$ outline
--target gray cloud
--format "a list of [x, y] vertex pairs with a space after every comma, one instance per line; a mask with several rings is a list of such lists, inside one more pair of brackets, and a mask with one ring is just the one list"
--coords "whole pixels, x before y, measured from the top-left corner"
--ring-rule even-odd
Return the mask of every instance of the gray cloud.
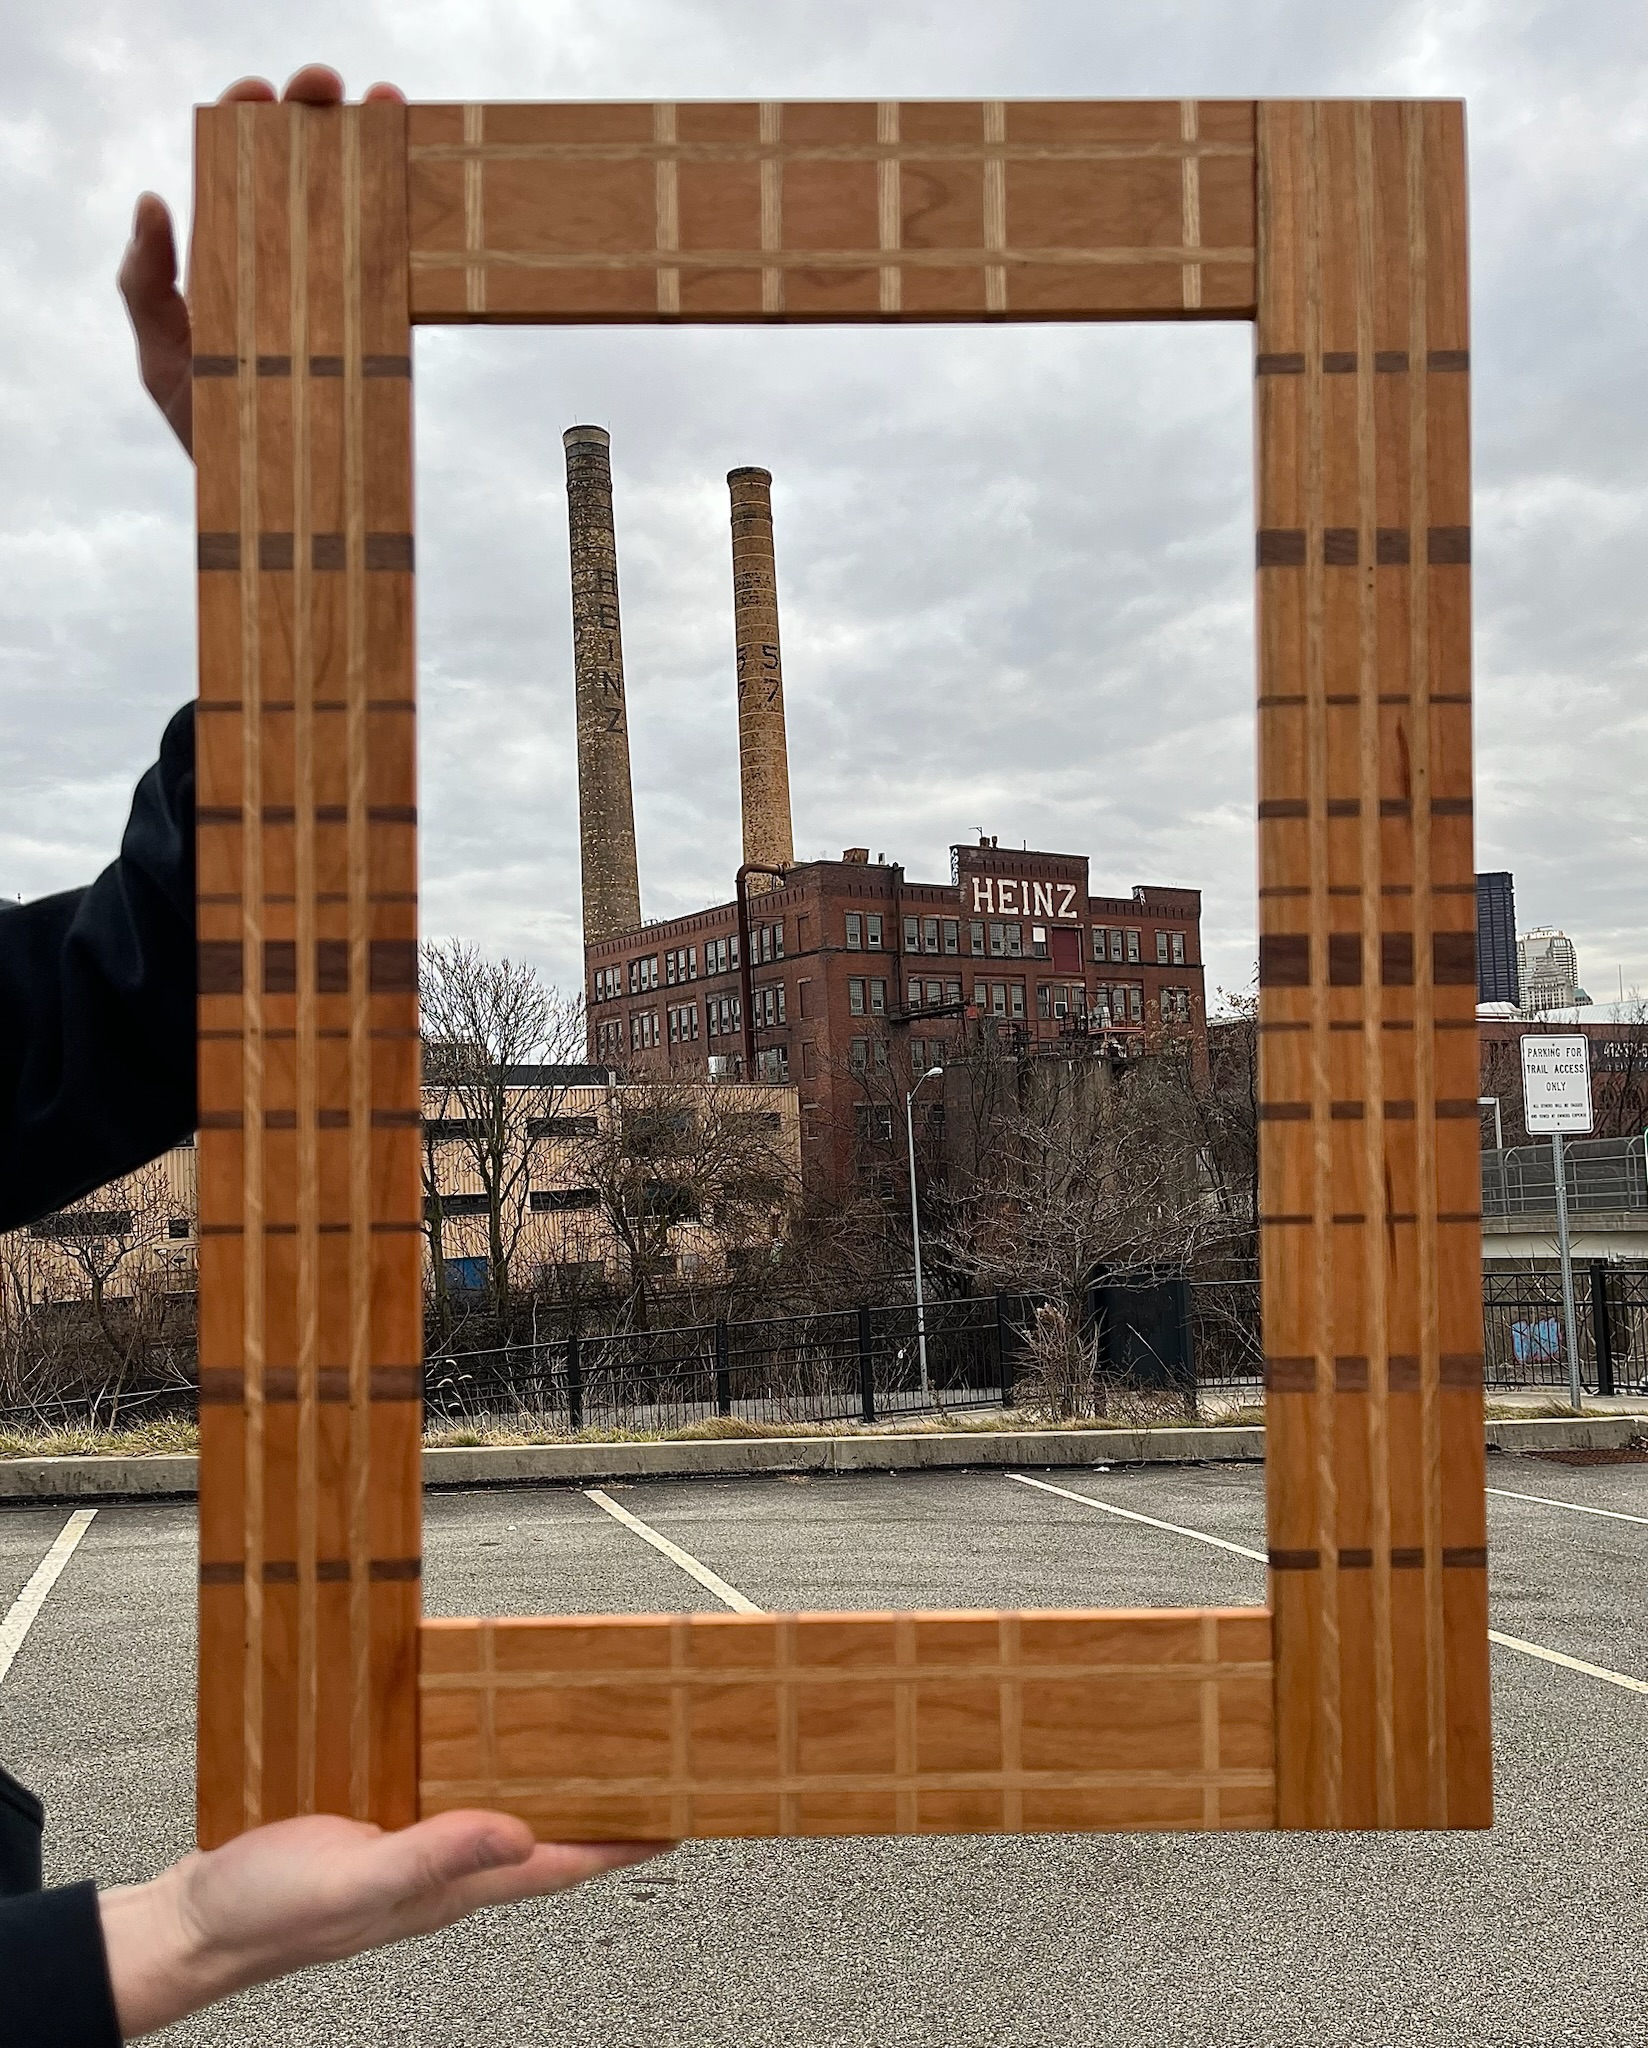
[[[645, 908], [660, 916], [725, 896], [738, 847], [725, 469], [752, 460], [774, 470], [798, 850], [867, 842], [931, 876], [970, 829], [1091, 854], [1096, 887], [1154, 879], [1202, 886], [1212, 979], [1240, 985], [1252, 963], [1250, 337], [1244, 328], [422, 333], [417, 341], [426, 919], [576, 976], [578, 911], [561, 428], [591, 418], [612, 428]], [[8, 316], [0, 342], [0, 889], [27, 894], [81, 880], [106, 856], [163, 717], [192, 687], [191, 483], [138, 390], [111, 278], [134, 192], [152, 184], [187, 211], [189, 103], [253, 68], [278, 76], [312, 55], [427, 97], [1458, 92], [1470, 102], [1475, 330], [1479, 862], [1515, 868], [1522, 920], [1564, 923], [1594, 992], [1648, 979], [1642, 900], [1648, 758], [1642, 558], [1648, 448], [1640, 390], [1648, 250], [1648, 25], [1637, 7], [1505, 5], [1059, 4], [674, 4], [357, 7], [343, 26], [313, 2], [227, 10], [163, 0], [137, 17], [83, 0], [10, 9], [0, 92], [0, 289]]]

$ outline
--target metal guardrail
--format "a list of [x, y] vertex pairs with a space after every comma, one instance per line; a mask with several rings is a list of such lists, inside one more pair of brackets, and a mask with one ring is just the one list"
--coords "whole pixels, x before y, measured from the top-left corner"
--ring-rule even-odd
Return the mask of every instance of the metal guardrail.
[[[1641, 1138], [1567, 1141], [1564, 1146], [1564, 1177], [1570, 1214], [1633, 1211], [1648, 1212], [1648, 1153]], [[1483, 1217], [1554, 1216], [1557, 1207], [1552, 1147], [1547, 1143], [1484, 1152], [1482, 1159]]]

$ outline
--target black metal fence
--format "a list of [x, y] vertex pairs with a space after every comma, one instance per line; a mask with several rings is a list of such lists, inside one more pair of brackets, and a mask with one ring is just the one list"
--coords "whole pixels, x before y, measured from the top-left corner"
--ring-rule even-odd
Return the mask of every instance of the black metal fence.
[[[1539, 1387], [1567, 1390], [1569, 1374], [1560, 1273], [1486, 1274], [1484, 1281], [1485, 1382], [1490, 1390]], [[1587, 1390], [1602, 1395], [1648, 1393], [1648, 1272], [1620, 1270], [1597, 1260], [1575, 1266], [1576, 1341], [1580, 1381]]]
[[924, 1311], [925, 1345], [914, 1306], [905, 1304], [659, 1330], [573, 1336], [549, 1345], [429, 1359], [425, 1374], [427, 1415], [431, 1421], [550, 1425], [658, 1430], [721, 1417], [760, 1423], [878, 1420], [939, 1410], [998, 1406], [1011, 1400], [1018, 1348], [1006, 1297], [930, 1302]]
[[[432, 1425], [665, 1431], [718, 1418], [764, 1424], [882, 1421], [933, 1412], [1007, 1406], [1036, 1393], [1035, 1304], [1021, 1297], [998, 1296], [927, 1303], [924, 1348], [915, 1308], [910, 1303], [653, 1330], [577, 1334], [506, 1350], [431, 1355], [424, 1368], [426, 1411]], [[1259, 1283], [1250, 1279], [1187, 1280], [1173, 1275], [1135, 1275], [1094, 1289], [1087, 1308], [1101, 1378], [1110, 1386], [1169, 1393], [1193, 1405], [1202, 1395], [1257, 1397], [1264, 1382]], [[1551, 1272], [1486, 1275], [1482, 1284], [1487, 1389], [1568, 1389], [1559, 1274]], [[1583, 1387], [1595, 1394], [1648, 1394], [1648, 1273], [1593, 1262], [1576, 1269], [1579, 1367]], [[112, 1418], [80, 1395], [0, 1409], [0, 1426], [104, 1426]], [[179, 1374], [171, 1383], [124, 1393], [117, 1418], [123, 1423], [195, 1412], [196, 1389]]]

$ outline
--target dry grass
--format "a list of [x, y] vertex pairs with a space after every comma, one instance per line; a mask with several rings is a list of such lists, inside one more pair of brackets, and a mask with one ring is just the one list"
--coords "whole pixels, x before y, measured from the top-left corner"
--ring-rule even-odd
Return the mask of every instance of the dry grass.
[[[1263, 1404], [1253, 1399], [1206, 1407], [1198, 1418], [1187, 1417], [1178, 1401], [1165, 1397], [1113, 1395], [1108, 1415], [1053, 1422], [1029, 1410], [966, 1410], [919, 1416], [893, 1416], [869, 1425], [850, 1420], [816, 1423], [782, 1420], [761, 1423], [738, 1417], [716, 1417], [670, 1429], [651, 1430], [590, 1427], [574, 1434], [522, 1420], [512, 1423], [435, 1423], [425, 1433], [428, 1448], [513, 1447], [577, 1443], [687, 1442], [910, 1435], [995, 1434], [1034, 1431], [1082, 1432], [1196, 1427], [1264, 1427]], [[107, 1432], [74, 1427], [37, 1430], [0, 1429], [0, 1459], [73, 1456], [124, 1457], [194, 1454], [199, 1446], [195, 1423], [170, 1417]], [[1573, 1411], [1563, 1402], [1554, 1399], [1521, 1403], [1490, 1401], [1485, 1409], [1490, 1420], [1573, 1418]]]
[[[1136, 1396], [1113, 1398], [1109, 1415], [1055, 1423], [1026, 1410], [967, 1410], [930, 1415], [889, 1417], [871, 1426], [850, 1420], [815, 1423], [783, 1420], [761, 1423], [738, 1417], [716, 1417], [666, 1430], [591, 1427], [575, 1433], [530, 1423], [436, 1423], [425, 1432], [428, 1448], [503, 1447], [580, 1443], [759, 1440], [900, 1435], [995, 1434], [1030, 1431], [1133, 1430], [1195, 1426], [1176, 1401]], [[88, 1428], [0, 1429], [0, 1459], [77, 1456], [126, 1458], [196, 1453], [199, 1444], [196, 1424], [173, 1417], [104, 1432]], [[1213, 1427], [1262, 1426], [1264, 1412], [1255, 1404], [1204, 1415], [1202, 1422]]]
[[0, 1459], [74, 1456], [119, 1457], [194, 1454], [198, 1451], [198, 1430], [195, 1422], [177, 1417], [156, 1419], [113, 1430], [95, 1430], [81, 1425], [31, 1430], [0, 1428]]

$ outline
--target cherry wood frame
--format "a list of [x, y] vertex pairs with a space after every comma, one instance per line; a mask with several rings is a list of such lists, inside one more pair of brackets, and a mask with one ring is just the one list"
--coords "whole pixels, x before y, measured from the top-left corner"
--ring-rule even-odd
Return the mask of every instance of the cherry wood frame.
[[[198, 715], [201, 1487], [199, 1834], [205, 1844], [291, 1812], [331, 1809], [394, 1825], [454, 1803], [508, 1806], [551, 1837], [1189, 1827], [1478, 1827], [1491, 1821], [1482, 1422], [1470, 712], [1468, 353], [1463, 110], [1455, 103], [1189, 102], [223, 106], [198, 110], [193, 256], [200, 658]], [[410, 330], [416, 322], [968, 321], [1242, 319], [1256, 325], [1261, 1207], [1268, 1438], [1269, 1606], [1234, 1612], [420, 1620], [420, 1227]]]

